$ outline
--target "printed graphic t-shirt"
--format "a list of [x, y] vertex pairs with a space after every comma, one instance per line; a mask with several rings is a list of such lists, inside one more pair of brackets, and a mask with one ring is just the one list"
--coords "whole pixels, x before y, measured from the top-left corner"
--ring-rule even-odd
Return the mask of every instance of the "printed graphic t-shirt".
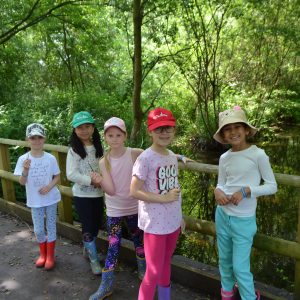
[[[179, 188], [178, 175], [178, 164], [177, 159], [173, 152], [169, 151], [169, 155], [162, 155], [148, 148], [137, 158], [133, 168], [133, 176], [137, 176], [140, 180], [144, 181], [143, 189], [148, 192], [159, 194], [166, 194], [170, 189]], [[180, 226], [182, 217], [181, 204], [181, 193], [177, 201], [166, 203], [152, 203], [143, 201], [139, 201], [139, 213], [138, 226], [147, 233], [158, 234], [168, 234], [177, 230]]]
[[23, 169], [23, 164], [26, 159], [30, 159], [31, 162], [27, 179], [26, 188], [26, 193], [27, 201], [26, 203], [28, 207], [42, 207], [51, 205], [60, 201], [61, 197], [60, 193], [57, 187], [55, 186], [45, 195], [40, 194], [39, 191], [41, 188], [49, 184], [52, 180], [54, 175], [60, 174], [60, 172], [56, 159], [51, 153], [44, 152], [42, 157], [33, 157], [29, 152], [19, 157], [14, 171], [14, 175], [21, 176]]

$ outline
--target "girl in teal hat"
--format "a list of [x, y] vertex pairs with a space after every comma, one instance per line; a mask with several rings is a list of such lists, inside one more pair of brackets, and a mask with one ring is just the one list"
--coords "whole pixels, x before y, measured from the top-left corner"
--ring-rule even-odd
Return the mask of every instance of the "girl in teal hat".
[[97, 253], [95, 241], [101, 224], [103, 220], [103, 212], [104, 208], [103, 201], [103, 193], [102, 188], [108, 194], [114, 194], [114, 188], [113, 183], [108, 173], [102, 174], [105, 180], [99, 175], [99, 161], [103, 154], [103, 149], [101, 144], [100, 135], [95, 125], [95, 120], [88, 111], [82, 111], [75, 114], [72, 121], [73, 130], [70, 139], [70, 147], [67, 156], [66, 171], [68, 180], [74, 183], [72, 188], [75, 207], [82, 225], [82, 235], [84, 247], [84, 253], [88, 253], [93, 274], [101, 274], [101, 268]]

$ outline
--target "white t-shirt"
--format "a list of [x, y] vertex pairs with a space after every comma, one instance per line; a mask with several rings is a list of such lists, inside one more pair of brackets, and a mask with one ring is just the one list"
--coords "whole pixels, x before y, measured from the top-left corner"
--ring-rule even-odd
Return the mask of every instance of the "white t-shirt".
[[[137, 158], [133, 168], [133, 175], [137, 176], [140, 180], [144, 181], [143, 189], [148, 192], [159, 194], [163, 194], [174, 188], [179, 188], [178, 175], [178, 164], [177, 159], [173, 152], [169, 151], [169, 155], [162, 155], [148, 148]], [[178, 201], [166, 203], [152, 203], [144, 201], [139, 201], [138, 222], [138, 226], [147, 233], [158, 234], [168, 234], [177, 230], [180, 226], [182, 218], [181, 203], [181, 193]]]
[[90, 173], [94, 171], [99, 173], [99, 158], [95, 158], [96, 151], [95, 147], [93, 145], [85, 147], [87, 155], [83, 160], [77, 153], [74, 152], [72, 148], [69, 149], [67, 154], [66, 169], [66, 174], [69, 181], [74, 182], [72, 189], [74, 196], [81, 197], [102, 197], [103, 195], [102, 190], [91, 185], [91, 180]]
[[[277, 184], [271, 167], [269, 162], [269, 158], [263, 150], [254, 145], [244, 150], [233, 152], [231, 149], [220, 156], [218, 180], [217, 188], [221, 189], [227, 195], [231, 195], [243, 187], [250, 187], [251, 191], [251, 197], [242, 199], [242, 200], [237, 206], [231, 203], [221, 206], [226, 214], [233, 216], [247, 217], [255, 215], [257, 203], [256, 197], [273, 194], [277, 192]], [[263, 179], [263, 184], [260, 183]]]
[[33, 157], [28, 151], [27, 153], [19, 157], [14, 171], [14, 175], [21, 176], [23, 169], [23, 164], [26, 159], [30, 159], [31, 162], [27, 179], [26, 185], [26, 193], [27, 201], [26, 203], [28, 207], [42, 207], [51, 205], [60, 201], [61, 197], [60, 193], [57, 187], [55, 186], [45, 195], [40, 194], [39, 191], [41, 188], [47, 185], [53, 180], [53, 176], [60, 174], [60, 171], [56, 159], [52, 154], [46, 152], [45, 151], [41, 157]]

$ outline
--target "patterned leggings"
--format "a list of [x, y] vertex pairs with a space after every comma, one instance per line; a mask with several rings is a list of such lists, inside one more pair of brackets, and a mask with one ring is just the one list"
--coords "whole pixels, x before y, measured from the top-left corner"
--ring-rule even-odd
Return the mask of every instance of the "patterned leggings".
[[135, 215], [119, 217], [111, 217], [107, 216], [107, 228], [109, 240], [109, 246], [104, 269], [106, 270], [110, 269], [114, 269], [117, 263], [118, 256], [119, 254], [122, 235], [122, 221], [125, 221], [126, 224], [132, 237], [133, 242], [136, 250], [136, 255], [144, 259], [143, 235], [143, 231], [138, 228], [138, 216], [136, 213]]
[[[57, 207], [57, 203], [48, 206], [35, 208], [31, 208], [31, 211], [34, 228], [34, 232], [39, 243], [42, 243], [46, 241], [51, 242], [56, 240], [56, 223]], [[46, 214], [46, 223], [47, 235], [46, 237], [44, 222], [44, 217]]]

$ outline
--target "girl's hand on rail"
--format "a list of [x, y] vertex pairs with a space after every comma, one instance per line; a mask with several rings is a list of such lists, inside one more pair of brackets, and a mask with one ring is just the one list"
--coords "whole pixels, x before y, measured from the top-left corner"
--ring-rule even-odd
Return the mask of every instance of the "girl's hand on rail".
[[184, 156], [184, 155], [175, 154], [177, 158], [178, 161], [182, 161], [185, 165], [187, 162], [193, 161], [193, 160], [189, 158]]

